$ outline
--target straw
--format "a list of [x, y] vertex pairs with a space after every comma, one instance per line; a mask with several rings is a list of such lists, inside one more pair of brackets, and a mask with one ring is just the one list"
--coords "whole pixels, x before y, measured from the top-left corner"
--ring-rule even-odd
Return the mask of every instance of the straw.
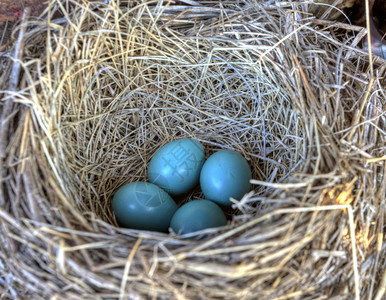
[[[182, 1], [178, 2], [90, 1], [51, 0], [44, 19], [28, 23], [27, 17], [19, 27], [25, 47], [15, 60], [16, 44], [0, 55], [5, 62], [0, 89], [4, 149], [1, 156], [0, 259], [0, 287], [5, 298], [38, 299], [370, 299], [383, 299], [385, 295], [385, 247], [384, 236], [386, 184], [385, 175], [386, 138], [385, 63], [359, 48], [366, 33], [362, 27], [331, 21], [327, 9], [321, 20], [313, 17], [309, 3], [252, 1]], [[110, 206], [114, 193], [125, 183], [147, 180], [147, 166], [154, 153], [165, 144], [178, 138], [194, 138], [204, 146], [206, 157], [221, 149], [234, 149], [246, 158], [252, 170], [252, 190], [227, 210], [228, 226], [200, 232], [201, 238], [118, 228]], [[5, 83], [14, 68], [20, 66], [20, 77], [14, 89]], [[177, 204], [203, 196], [198, 187]], [[9, 113], [6, 103], [13, 104]]]

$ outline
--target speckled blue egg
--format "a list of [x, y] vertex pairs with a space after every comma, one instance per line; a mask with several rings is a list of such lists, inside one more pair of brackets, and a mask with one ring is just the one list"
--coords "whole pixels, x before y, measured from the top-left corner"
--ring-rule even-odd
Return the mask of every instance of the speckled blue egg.
[[223, 226], [227, 225], [227, 221], [224, 213], [220, 207], [212, 201], [206, 200], [193, 200], [185, 204], [178, 209], [172, 218], [170, 225], [174, 232], [181, 234], [185, 234], [194, 232], [205, 229]]
[[127, 184], [118, 189], [113, 198], [112, 203], [112, 209], [115, 215], [117, 221], [120, 226], [128, 228], [163, 232], [167, 232], [170, 224], [171, 219], [178, 207], [172, 198], [163, 190], [159, 187], [151, 183], [145, 182], [132, 182], [134, 183]]
[[205, 159], [205, 153], [201, 144], [195, 140], [186, 138], [173, 141], [161, 147], [153, 156], [149, 164], [148, 173], [149, 181], [159, 186], [172, 195], [182, 195], [192, 190], [198, 183], [201, 169]]
[[214, 201], [219, 204], [225, 206], [229, 206], [233, 203], [230, 200], [231, 197], [237, 200], [239, 200], [250, 190], [251, 170], [245, 158], [240, 154], [231, 150], [221, 150], [211, 155], [206, 161], [201, 169], [200, 180], [201, 189], [207, 199]]

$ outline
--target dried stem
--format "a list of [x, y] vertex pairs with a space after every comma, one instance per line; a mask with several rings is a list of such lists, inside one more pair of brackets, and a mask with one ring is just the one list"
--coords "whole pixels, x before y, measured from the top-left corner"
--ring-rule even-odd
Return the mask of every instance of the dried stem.
[[[34, 22], [31, 30], [21, 31], [13, 67], [7, 71], [10, 83], [2, 104], [11, 103], [12, 109], [1, 118], [16, 120], [11, 126], [2, 127], [2, 185], [7, 194], [0, 209], [0, 284], [5, 298], [112, 299], [333, 299], [384, 297], [386, 248], [381, 234], [384, 227], [386, 116], [385, 66], [373, 61], [373, 78], [368, 54], [358, 47], [365, 34], [364, 28], [317, 19], [310, 14], [307, 2], [227, 1], [183, 1], [179, 4], [162, 1], [88, 1], [52, 0], [47, 10], [48, 20]], [[113, 193], [125, 183], [147, 180], [147, 166], [155, 151], [167, 142], [184, 137], [196, 138], [204, 147], [207, 156], [220, 149], [234, 149], [247, 158], [253, 173], [252, 190], [227, 210], [228, 226], [203, 231], [201, 239], [117, 227], [110, 207]], [[199, 187], [182, 199], [175, 199], [180, 204], [204, 196]], [[52, 14], [63, 15], [60, 20], [51, 19]]]

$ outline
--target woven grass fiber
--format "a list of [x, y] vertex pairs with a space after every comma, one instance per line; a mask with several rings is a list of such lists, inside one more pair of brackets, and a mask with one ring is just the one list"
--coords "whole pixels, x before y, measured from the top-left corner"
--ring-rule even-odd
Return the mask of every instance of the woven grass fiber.
[[[11, 48], [2, 49], [1, 112], [0, 279], [1, 299], [343, 299], [385, 299], [386, 279], [385, 213], [386, 101], [385, 61], [360, 49], [366, 35], [366, 28], [329, 20], [329, 12], [337, 12], [330, 6], [319, 20], [312, 16], [309, 2], [252, 1], [108, 1], [102, 2], [51, 0], [46, 18], [22, 22], [14, 34], [17, 40]], [[252, 190], [227, 210], [228, 226], [204, 231], [204, 238], [194, 239], [168, 234], [118, 228], [110, 207], [113, 193], [125, 183], [147, 180], [147, 167], [152, 156], [162, 145], [179, 138], [194, 138], [204, 146], [206, 157], [220, 149], [234, 149], [246, 158], [252, 169]], [[199, 188], [177, 203], [203, 197]]]

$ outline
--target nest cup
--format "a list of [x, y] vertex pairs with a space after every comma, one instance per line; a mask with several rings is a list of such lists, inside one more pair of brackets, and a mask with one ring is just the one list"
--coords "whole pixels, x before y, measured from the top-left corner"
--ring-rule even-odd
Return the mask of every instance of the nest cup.
[[[192, 1], [135, 3], [131, 1], [79, 3], [53, 0], [47, 9], [48, 21], [32, 22], [24, 37], [22, 56], [16, 61], [3, 54], [10, 67], [3, 72], [3, 124], [2, 185], [0, 269], [4, 274], [0, 281], [6, 296], [11, 298], [110, 299], [306, 299], [341, 297], [345, 299], [383, 297], [385, 284], [382, 275], [386, 251], [383, 240], [385, 185], [384, 174], [385, 138], [384, 61], [371, 59], [357, 46], [364, 29], [348, 25], [340, 26], [310, 17], [307, 5], [256, 2], [210, 1], [204, 4]], [[207, 156], [221, 149], [232, 149], [242, 154], [251, 166], [253, 190], [241, 199], [236, 199], [228, 215], [227, 227], [203, 231], [204, 238], [188, 240], [174, 235], [118, 228], [111, 210], [111, 200], [118, 188], [127, 183], [147, 180], [147, 167], [155, 151], [168, 142], [181, 138], [194, 138], [202, 144]], [[21, 77], [15, 90], [5, 84], [14, 64], [20, 64]], [[199, 188], [178, 203], [202, 197]], [[5, 107], [12, 107], [12, 113], [4, 118]]]

